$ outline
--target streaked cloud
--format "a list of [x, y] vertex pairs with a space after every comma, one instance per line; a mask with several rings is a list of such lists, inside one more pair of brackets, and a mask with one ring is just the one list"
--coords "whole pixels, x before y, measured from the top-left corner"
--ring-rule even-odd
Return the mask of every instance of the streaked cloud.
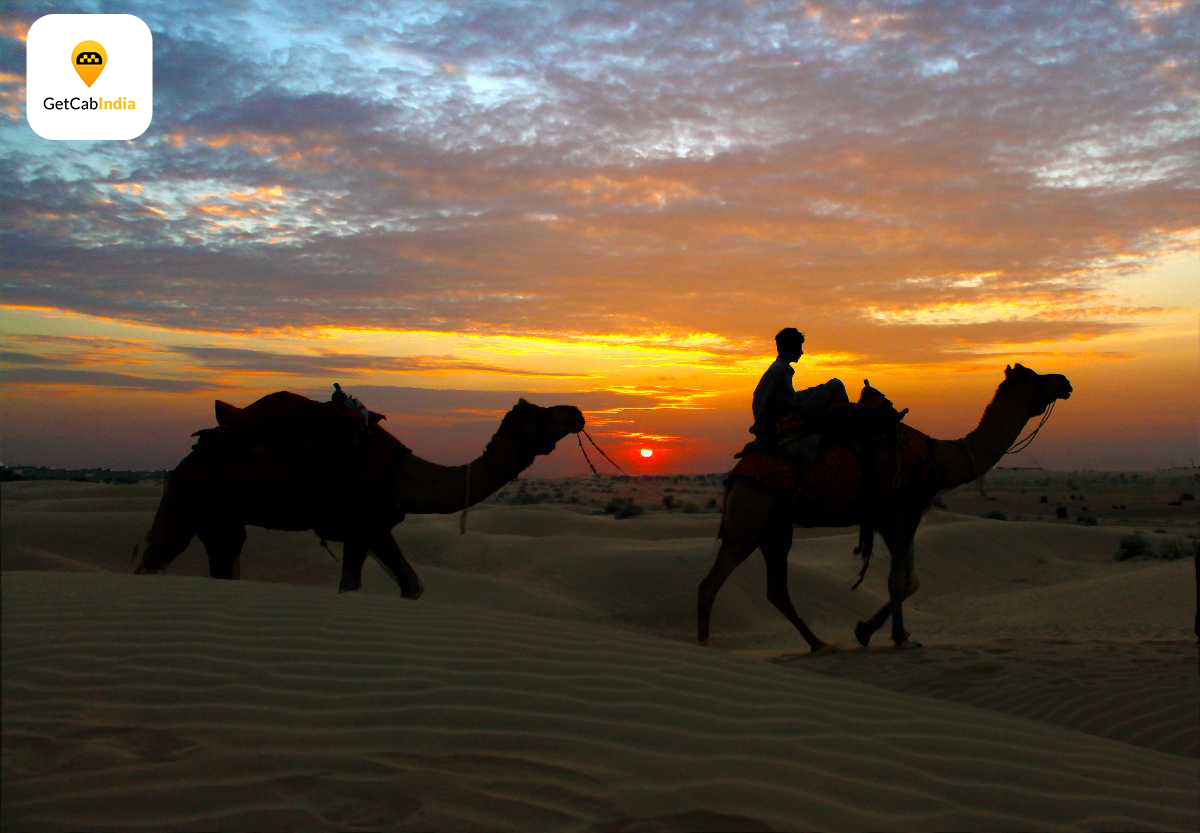
[[[534, 390], [611, 391], [624, 407], [693, 415], [720, 407], [719, 396], [751, 384], [777, 327], [794, 322], [809, 334], [811, 373], [909, 365], [953, 373], [985, 367], [1006, 352], [1129, 360], [1139, 344], [1200, 305], [1199, 291], [1170, 276], [1134, 302], [1124, 282], [1196, 247], [1200, 232], [1200, 9], [1185, 0], [1135, 0], [1087, 8], [1064, 2], [643, 3], [615, 1], [583, 5], [516, 2], [436, 5], [146, 3], [136, 10], [155, 34], [155, 120], [138, 141], [84, 145], [37, 140], [23, 123], [24, 32], [36, 14], [0, 18], [0, 295], [9, 312], [48, 310], [153, 329], [155, 344], [118, 348], [8, 344], [10, 351], [67, 361], [61, 368], [121, 374], [135, 367], [226, 385], [277, 375], [315, 380], [336, 373], [380, 374], [402, 386], [465, 379], [480, 389], [522, 379]], [[481, 338], [444, 349], [411, 343], [417, 332]], [[626, 427], [629, 432], [675, 437], [673, 428]], [[389, 333], [407, 338], [405, 352], [388, 355]], [[529, 351], [510, 361], [502, 346]]]

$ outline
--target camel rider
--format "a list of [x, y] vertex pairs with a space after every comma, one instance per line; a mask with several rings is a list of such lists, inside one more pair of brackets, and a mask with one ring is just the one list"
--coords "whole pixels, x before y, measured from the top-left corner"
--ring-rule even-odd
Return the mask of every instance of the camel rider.
[[794, 327], [783, 328], [776, 336], [777, 358], [764, 373], [755, 389], [752, 403], [754, 423], [749, 430], [755, 437], [751, 447], [763, 449], [778, 446], [778, 420], [812, 421], [823, 415], [831, 406], [848, 402], [848, 396], [841, 380], [834, 378], [822, 384], [799, 391], [794, 390], [792, 382], [794, 370], [790, 365], [803, 355], [804, 335]]
[[777, 357], [760, 378], [753, 395], [752, 406], [754, 423], [748, 430], [756, 437], [751, 446], [758, 448], [768, 448], [776, 445], [777, 435], [776, 425], [778, 420], [790, 414], [795, 393], [792, 382], [794, 370], [790, 365], [795, 362], [803, 355], [804, 335], [794, 327], [788, 327], [779, 331], [775, 337]]

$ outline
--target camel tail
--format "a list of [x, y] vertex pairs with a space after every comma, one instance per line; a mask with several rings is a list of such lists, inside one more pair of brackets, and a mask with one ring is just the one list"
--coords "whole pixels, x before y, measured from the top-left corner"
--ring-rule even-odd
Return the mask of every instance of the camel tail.
[[859, 544], [854, 548], [854, 553], [860, 555], [862, 560], [862, 566], [856, 581], [850, 589], [855, 591], [862, 583], [868, 571], [873, 551], [874, 537], [874, 528], [864, 521], [860, 526]]

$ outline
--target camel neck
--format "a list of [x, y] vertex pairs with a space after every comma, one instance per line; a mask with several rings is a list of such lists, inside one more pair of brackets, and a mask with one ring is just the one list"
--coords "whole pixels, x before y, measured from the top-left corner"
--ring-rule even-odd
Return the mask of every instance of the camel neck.
[[951, 488], [977, 479], [999, 462], [1015, 440], [1028, 420], [1027, 411], [1018, 403], [1013, 402], [999, 392], [986, 409], [978, 426], [968, 434], [951, 444], [955, 449], [948, 454], [948, 459], [942, 465], [944, 483], [941, 488]]
[[532, 463], [533, 456], [518, 449], [506, 438], [497, 436], [482, 454], [467, 464], [455, 466], [444, 466], [424, 460], [413, 455], [398, 474], [397, 497], [400, 508], [405, 511], [420, 514], [449, 514], [483, 501], [513, 479]]

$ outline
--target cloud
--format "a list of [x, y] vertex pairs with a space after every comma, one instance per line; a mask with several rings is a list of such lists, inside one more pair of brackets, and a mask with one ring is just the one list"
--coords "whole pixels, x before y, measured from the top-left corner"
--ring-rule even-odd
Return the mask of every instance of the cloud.
[[[746, 346], [768, 340], [781, 314], [795, 317], [826, 349], [877, 361], [894, 355], [941, 356], [1006, 335], [1066, 342], [1144, 327], [1155, 311], [1115, 305], [1107, 290], [1114, 273], [1144, 265], [1195, 230], [1200, 198], [1200, 100], [1193, 96], [1199, 17], [1194, 4], [1131, 3], [1079, 16], [1068, 3], [716, 4], [615, 2], [588, 9], [563, 5], [481, 4], [450, 10], [402, 5], [386, 20], [350, 9], [333, 16], [315, 3], [230, 11], [217, 5], [148, 6], [144, 15], [157, 32], [155, 128], [138, 142], [98, 145], [85, 158], [66, 147], [34, 146], [0, 126], [0, 299], [168, 326], [223, 331], [324, 325], [571, 336], [715, 332]], [[983, 321], [924, 327], [919, 311], [959, 302], [983, 308], [1027, 298], [1060, 298], [1071, 306], [1070, 321], [1026, 309], [1005, 329]], [[297, 358], [224, 356], [228, 367], [281, 367]], [[510, 371], [466, 361], [444, 369]], [[330, 369], [328, 357], [304, 367]]]
[[164, 379], [141, 377], [121, 373], [53, 367], [18, 367], [5, 370], [4, 381], [6, 386], [39, 385], [63, 385], [71, 387], [91, 387], [103, 389], [127, 389], [171, 393], [190, 393], [198, 391], [219, 389], [222, 385], [201, 380]]
[[467, 372], [543, 378], [586, 378], [586, 374], [575, 374], [533, 371], [468, 361], [450, 356], [417, 356], [393, 357], [361, 354], [325, 353], [314, 355], [276, 353], [249, 349], [194, 346], [179, 346], [169, 350], [188, 356], [209, 368], [238, 370], [259, 373], [280, 373], [311, 376], [337, 372], [362, 373], [393, 372], [422, 373], [440, 373]]

